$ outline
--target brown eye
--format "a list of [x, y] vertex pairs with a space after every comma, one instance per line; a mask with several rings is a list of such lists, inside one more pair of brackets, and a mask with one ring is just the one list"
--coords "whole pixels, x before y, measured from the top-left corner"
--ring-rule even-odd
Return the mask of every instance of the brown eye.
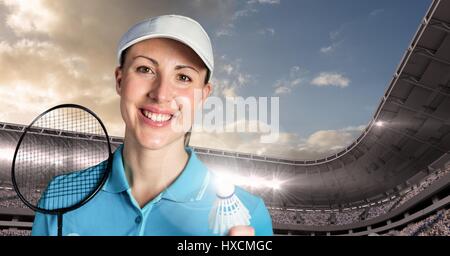
[[179, 75], [178, 77], [181, 81], [186, 82], [190, 82], [191, 80], [191, 78], [185, 75]]
[[139, 66], [137, 69], [138, 72], [143, 73], [153, 73], [151, 69], [149, 67], [143, 66]]

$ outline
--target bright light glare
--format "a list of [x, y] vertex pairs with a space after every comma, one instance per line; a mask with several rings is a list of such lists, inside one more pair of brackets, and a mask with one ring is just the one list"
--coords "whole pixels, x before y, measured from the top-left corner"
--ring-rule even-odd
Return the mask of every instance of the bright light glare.
[[269, 185], [269, 187], [273, 188], [275, 190], [279, 190], [280, 188], [281, 182], [275, 179], [271, 181]]
[[228, 182], [234, 184], [234, 185], [243, 186], [254, 188], [270, 188], [276, 190], [282, 189], [281, 188], [281, 186], [282, 182], [276, 179], [272, 179], [270, 180], [259, 177], [253, 175], [249, 176], [244, 176], [232, 174], [224, 171], [218, 172], [220, 171], [216, 171], [215, 174], [217, 175], [218, 179], [219, 186], [221, 182]]
[[376, 126], [381, 127], [385, 124], [384, 123], [383, 121], [377, 121], [375, 124]]

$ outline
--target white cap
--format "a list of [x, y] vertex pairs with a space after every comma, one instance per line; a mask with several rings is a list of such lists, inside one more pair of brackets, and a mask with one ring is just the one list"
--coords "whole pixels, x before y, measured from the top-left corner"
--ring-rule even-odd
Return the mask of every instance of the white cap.
[[214, 69], [214, 63], [212, 47], [209, 36], [200, 24], [196, 21], [188, 17], [177, 15], [164, 15], [151, 18], [136, 24], [127, 31], [122, 37], [118, 45], [117, 58], [120, 66], [121, 55], [124, 50], [133, 45], [144, 40], [154, 38], [168, 38], [176, 40], [188, 46], [202, 59], [209, 71], [208, 82], [210, 79]]

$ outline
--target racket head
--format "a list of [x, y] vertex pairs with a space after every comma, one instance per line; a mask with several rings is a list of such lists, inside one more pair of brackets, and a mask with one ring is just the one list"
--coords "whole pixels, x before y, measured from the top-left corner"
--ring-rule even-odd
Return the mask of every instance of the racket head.
[[83, 205], [93, 198], [100, 190], [108, 178], [112, 165], [112, 156], [110, 140], [106, 128], [98, 116], [86, 107], [74, 104], [62, 104], [49, 109], [38, 116], [27, 126], [19, 139], [13, 158], [11, 173], [12, 181], [15, 191], [24, 204], [33, 210], [47, 214], [61, 214], [75, 209]]

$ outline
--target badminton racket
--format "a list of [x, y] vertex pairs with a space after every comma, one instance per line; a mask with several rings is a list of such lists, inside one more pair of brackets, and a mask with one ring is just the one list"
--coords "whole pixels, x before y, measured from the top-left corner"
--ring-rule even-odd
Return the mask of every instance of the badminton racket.
[[97, 194], [105, 183], [111, 169], [112, 161], [111, 145], [106, 128], [98, 116], [86, 107], [73, 104], [64, 104], [50, 108], [35, 118], [24, 130], [18, 142], [14, 155], [11, 173], [12, 181], [15, 191], [24, 204], [33, 210], [45, 214], [57, 215], [57, 233], [59, 237], [63, 234], [63, 214], [76, 209], [85, 204]]

